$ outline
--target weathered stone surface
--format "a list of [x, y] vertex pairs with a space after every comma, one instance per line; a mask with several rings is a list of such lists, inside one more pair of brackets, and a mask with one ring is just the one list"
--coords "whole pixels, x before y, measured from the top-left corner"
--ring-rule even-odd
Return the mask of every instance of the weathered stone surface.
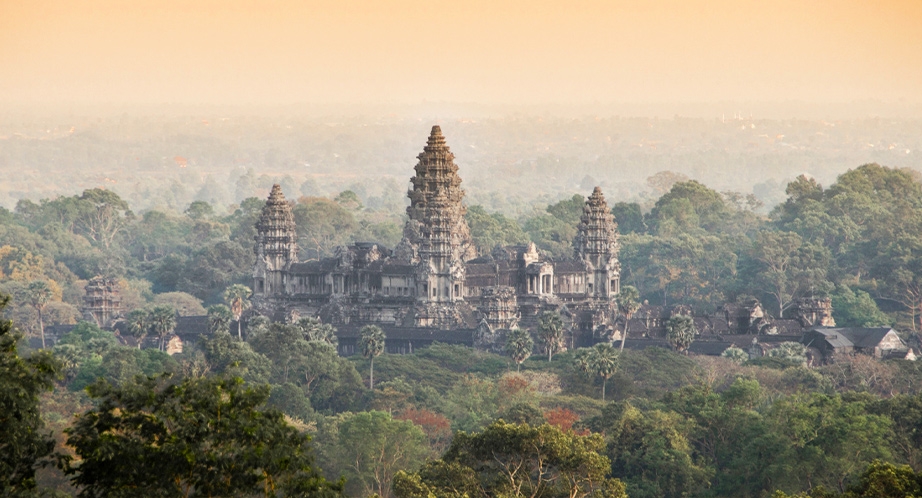
[[84, 319], [95, 323], [100, 327], [110, 327], [116, 318], [120, 317], [121, 310], [120, 295], [120, 288], [116, 279], [98, 276], [88, 281], [85, 290], [83, 313]]
[[574, 246], [575, 259], [555, 260], [546, 257], [531, 243], [494, 249], [489, 255], [478, 259], [465, 218], [464, 194], [456, 163], [439, 126], [434, 126], [416, 165], [408, 196], [410, 200], [402, 240], [392, 252], [376, 243], [359, 243], [336, 249], [334, 257], [302, 262], [297, 261], [296, 231], [290, 206], [278, 186], [273, 187], [257, 226], [256, 261], [254, 268], [254, 305], [260, 313], [281, 320], [295, 316], [316, 316], [329, 323], [353, 326], [361, 323], [446, 330], [464, 330], [466, 335], [483, 323], [490, 331], [532, 326], [542, 311], [567, 308], [574, 318], [573, 327], [585, 335], [585, 342], [592, 342], [594, 332], [601, 326], [610, 330], [614, 319], [612, 298], [618, 292], [620, 276], [616, 225], [599, 187], [588, 197]]

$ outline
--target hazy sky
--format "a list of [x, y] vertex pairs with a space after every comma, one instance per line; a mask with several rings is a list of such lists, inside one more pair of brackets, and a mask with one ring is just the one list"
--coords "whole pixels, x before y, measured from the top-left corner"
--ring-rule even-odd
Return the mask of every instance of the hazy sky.
[[922, 0], [620, 0], [598, 1], [409, 0], [253, 1], [223, 0], [0, 0], [0, 102], [229, 103], [415, 103], [423, 100], [490, 103], [683, 102], [727, 100], [846, 102], [858, 99], [922, 102]]

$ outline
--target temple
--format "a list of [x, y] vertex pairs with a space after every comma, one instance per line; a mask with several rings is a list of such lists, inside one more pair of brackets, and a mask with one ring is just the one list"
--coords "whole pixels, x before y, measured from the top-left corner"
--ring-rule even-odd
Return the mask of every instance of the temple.
[[252, 311], [280, 322], [292, 322], [301, 317], [315, 317], [336, 327], [340, 354], [350, 355], [358, 352], [359, 329], [368, 323], [380, 326], [387, 335], [386, 350], [390, 353], [406, 354], [437, 341], [471, 346], [501, 352], [507, 330], [518, 328], [536, 330], [539, 316], [546, 311], [558, 312], [566, 322], [566, 348], [582, 347], [601, 342], [625, 343], [626, 348], [666, 347], [666, 324], [673, 315], [691, 315], [699, 334], [689, 350], [695, 354], [719, 355], [730, 346], [748, 350], [750, 357], [761, 356], [784, 342], [800, 342], [808, 347], [811, 361], [827, 361], [836, 353], [868, 352], [882, 358], [912, 353], [889, 329], [834, 329], [831, 299], [814, 297], [797, 299], [788, 319], [768, 315], [757, 300], [726, 304], [715, 312], [701, 314], [685, 305], [666, 307], [644, 303], [629, 319], [618, 311], [615, 301], [621, 287], [617, 225], [599, 186], [586, 198], [570, 258], [549, 258], [532, 243], [476, 249], [465, 219], [464, 192], [454, 159], [439, 126], [434, 126], [415, 167], [402, 239], [393, 250], [375, 242], [360, 242], [335, 249], [333, 257], [306, 261], [298, 260], [297, 233], [291, 205], [278, 185], [274, 185], [256, 226]]
[[342, 346], [348, 350], [352, 331], [365, 324], [377, 324], [387, 331], [390, 347], [405, 349], [415, 347], [400, 336], [419, 337], [416, 347], [424, 345], [426, 337], [448, 342], [473, 343], [488, 347], [497, 340], [496, 331], [534, 325], [542, 311], [556, 310], [572, 321], [570, 329], [577, 331], [576, 345], [594, 343], [593, 337], [611, 337], [616, 317], [613, 298], [620, 290], [617, 226], [600, 188], [596, 187], [586, 201], [573, 246], [572, 258], [552, 260], [531, 244], [493, 248], [486, 256], [478, 256], [465, 219], [464, 192], [454, 159], [439, 126], [434, 126], [415, 167], [402, 239], [393, 250], [375, 242], [361, 242], [336, 249], [333, 257], [299, 262], [296, 230], [291, 207], [278, 185], [274, 185], [256, 226], [253, 306], [256, 311], [275, 320], [288, 321], [296, 317], [313, 316], [338, 327]]

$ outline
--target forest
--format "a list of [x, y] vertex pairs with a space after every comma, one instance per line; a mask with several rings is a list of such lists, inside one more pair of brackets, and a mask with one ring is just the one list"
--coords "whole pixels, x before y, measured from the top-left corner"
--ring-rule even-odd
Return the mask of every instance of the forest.
[[[291, 325], [251, 319], [245, 338], [229, 325], [245, 304], [239, 289], [249, 284], [256, 221], [265, 200], [252, 196], [225, 210], [199, 199], [181, 209], [138, 209], [110, 189], [93, 188], [72, 196], [19, 201], [13, 210], [0, 209], [0, 293], [7, 295], [0, 335], [2, 379], [0, 426], [0, 484], [7, 494], [62, 496], [372, 496], [389, 497], [558, 496], [704, 497], [729, 496], [909, 496], [922, 493], [922, 363], [853, 356], [812, 368], [796, 353], [767, 358], [691, 356], [661, 348], [619, 351], [609, 345], [532, 355], [534, 331], [510, 338], [506, 356], [440, 343], [407, 355], [382, 354], [387, 338], [372, 329], [363, 334], [364, 355], [338, 357], [332, 327], [307, 318]], [[627, 202], [608, 196], [621, 236], [622, 283], [636, 288], [639, 301], [713, 311], [725, 303], [756, 299], [780, 319], [800, 296], [830, 297], [839, 326], [893, 325], [917, 349], [922, 288], [922, 176], [913, 169], [866, 164], [843, 173], [827, 187], [805, 174], [787, 182], [784, 201], [768, 210], [755, 195], [715, 190], [678, 172], [663, 171], [646, 179], [656, 198]], [[302, 260], [329, 255], [338, 244], [372, 240], [391, 247], [399, 240], [403, 219], [398, 206], [367, 206], [354, 190], [326, 196], [292, 194]], [[510, 216], [477, 204], [468, 206], [467, 220], [479, 250], [531, 241], [548, 254], [567, 258], [587, 192], [577, 191], [541, 209]], [[178, 317], [207, 315], [211, 333], [197, 345], [171, 357], [160, 349], [123, 346], [114, 333], [80, 319], [84, 285], [97, 274], [118, 280], [131, 334], [166, 336]], [[39, 348], [48, 326], [76, 324], [51, 347]]]

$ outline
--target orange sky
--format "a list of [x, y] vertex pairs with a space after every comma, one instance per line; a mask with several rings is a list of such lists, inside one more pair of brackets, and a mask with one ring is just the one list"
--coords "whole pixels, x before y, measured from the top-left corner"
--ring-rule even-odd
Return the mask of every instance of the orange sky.
[[0, 0], [0, 102], [277, 103], [341, 103], [446, 101], [496, 103], [679, 102], [730, 100], [846, 102], [858, 99], [922, 102], [922, 0], [611, 0], [607, 1], [397, 0], [240, 1], [236, 0]]

